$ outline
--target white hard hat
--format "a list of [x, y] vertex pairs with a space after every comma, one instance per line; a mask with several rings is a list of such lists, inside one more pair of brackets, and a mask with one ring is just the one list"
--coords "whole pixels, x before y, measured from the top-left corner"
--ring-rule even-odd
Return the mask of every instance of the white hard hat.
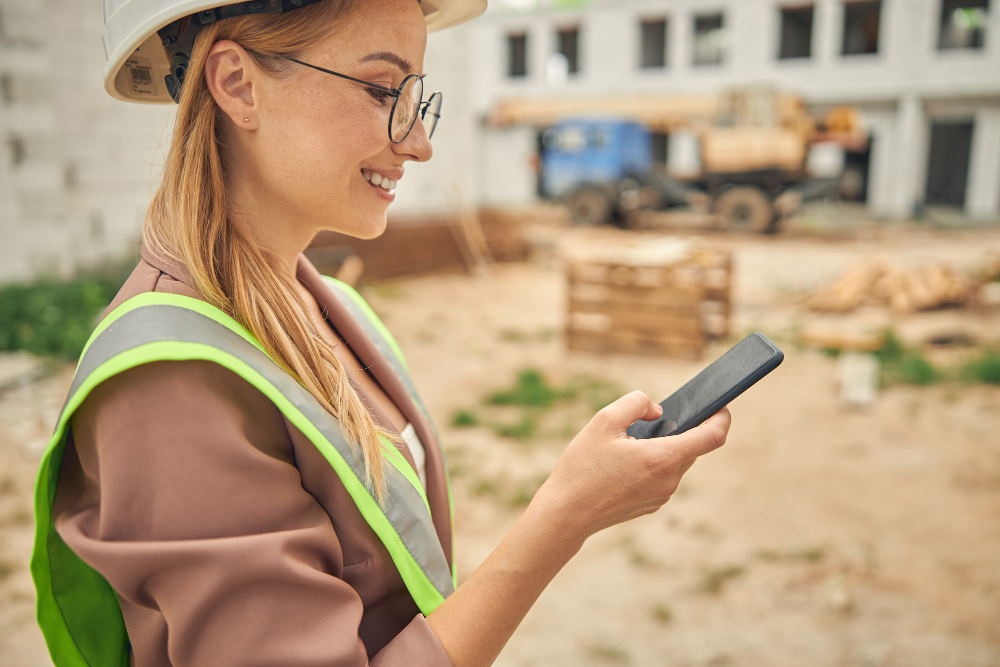
[[[204, 25], [229, 17], [255, 13], [281, 13], [300, 8], [321, 0], [256, 0], [237, 2], [230, 0], [104, 0], [105, 25], [103, 39], [107, 62], [104, 74], [105, 88], [110, 95], [121, 100], [154, 103], [176, 101], [195, 34]], [[418, 0], [423, 10], [428, 32], [452, 26], [477, 17], [485, 11], [488, 0]], [[181, 34], [177, 22], [188, 15], [193, 19]]]

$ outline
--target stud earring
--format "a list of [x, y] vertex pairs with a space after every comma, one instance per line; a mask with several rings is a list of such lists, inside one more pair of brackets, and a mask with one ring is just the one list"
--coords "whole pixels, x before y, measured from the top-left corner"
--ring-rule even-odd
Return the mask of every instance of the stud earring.
[[249, 118], [244, 118], [244, 122], [249, 122]]

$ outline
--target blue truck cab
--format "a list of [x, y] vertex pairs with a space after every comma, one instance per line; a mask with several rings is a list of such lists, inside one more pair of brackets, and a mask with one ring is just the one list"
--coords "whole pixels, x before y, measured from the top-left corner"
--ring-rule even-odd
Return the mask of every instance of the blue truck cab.
[[581, 185], [596, 184], [613, 187], [625, 177], [649, 173], [652, 165], [651, 135], [648, 128], [638, 123], [625, 120], [593, 118], [567, 118], [545, 131], [542, 138], [543, 150], [541, 158], [542, 176], [542, 192], [545, 197], [556, 198], [568, 196]]

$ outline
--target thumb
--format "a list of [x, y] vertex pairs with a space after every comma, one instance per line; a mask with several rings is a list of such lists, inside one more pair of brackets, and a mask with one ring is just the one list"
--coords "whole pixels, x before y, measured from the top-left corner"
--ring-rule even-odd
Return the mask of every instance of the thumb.
[[698, 426], [680, 434], [649, 439], [644, 441], [650, 447], [655, 448], [662, 463], [669, 467], [678, 466], [720, 447], [725, 443], [731, 423], [731, 414], [727, 407], [723, 407], [720, 411]]
[[653, 402], [642, 390], [636, 390], [623, 396], [600, 410], [599, 414], [603, 413], [608, 424], [617, 432], [624, 432], [631, 424], [640, 419], [651, 420], [659, 418], [662, 413], [662, 406]]

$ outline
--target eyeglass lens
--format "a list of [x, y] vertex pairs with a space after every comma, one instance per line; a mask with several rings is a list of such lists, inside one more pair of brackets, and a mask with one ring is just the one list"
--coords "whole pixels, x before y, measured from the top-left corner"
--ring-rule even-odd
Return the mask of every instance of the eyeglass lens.
[[401, 84], [393, 113], [390, 119], [390, 136], [394, 142], [401, 142], [406, 137], [415, 121], [418, 108], [422, 99], [423, 85], [422, 79], [417, 76], [409, 76]]
[[421, 116], [428, 138], [432, 138], [436, 125], [440, 116], [441, 105], [442, 101], [442, 95], [439, 91], [431, 95]]

